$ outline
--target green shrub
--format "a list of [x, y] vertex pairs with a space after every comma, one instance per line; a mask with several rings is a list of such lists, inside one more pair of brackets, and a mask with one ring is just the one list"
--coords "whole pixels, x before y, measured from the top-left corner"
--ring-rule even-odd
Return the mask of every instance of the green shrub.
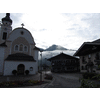
[[27, 70], [25, 72], [27, 76], [29, 74], [29, 70]]
[[17, 73], [17, 70], [13, 70], [12, 73], [14, 75], [18, 74]]
[[95, 77], [93, 77], [97, 75], [97, 73], [83, 73], [83, 78], [86, 79], [98, 79]]
[[81, 79], [81, 88], [96, 88], [97, 86], [91, 81], [85, 79]]

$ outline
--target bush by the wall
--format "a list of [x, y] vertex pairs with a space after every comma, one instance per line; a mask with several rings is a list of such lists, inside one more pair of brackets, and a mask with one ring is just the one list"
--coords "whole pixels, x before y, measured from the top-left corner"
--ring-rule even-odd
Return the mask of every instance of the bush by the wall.
[[27, 76], [29, 74], [29, 70], [27, 70], [25, 72]]
[[96, 77], [93, 77], [97, 75], [97, 73], [83, 73], [83, 78], [86, 79], [96, 79]]
[[12, 73], [14, 75], [18, 74], [17, 73], [17, 70], [13, 70]]

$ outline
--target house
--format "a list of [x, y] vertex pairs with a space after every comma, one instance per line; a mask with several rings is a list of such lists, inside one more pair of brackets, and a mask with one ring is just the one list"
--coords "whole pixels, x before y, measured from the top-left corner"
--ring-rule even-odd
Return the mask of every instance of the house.
[[80, 58], [80, 71], [83, 72], [98, 72], [99, 74], [100, 70], [99, 71], [100, 67], [100, 39], [99, 39], [97, 40], [96, 40], [92, 42], [84, 42], [76, 52], [74, 55], [75, 56], [79, 56]]
[[50, 67], [52, 67], [51, 70], [53, 72], [60, 72], [73, 71], [78, 71], [79, 69], [79, 59], [69, 55], [63, 53], [59, 53], [61, 54], [55, 56], [48, 59], [48, 61], [50, 61], [52, 66]]
[[12, 75], [12, 71], [16, 70], [17, 71], [17, 75], [25, 75], [25, 71], [28, 70], [30, 75], [36, 74], [38, 71], [38, 54], [39, 48], [36, 47], [36, 44], [33, 37], [32, 36], [32, 35], [29, 30], [25, 29], [22, 23], [22, 27], [19, 27], [12, 30], [12, 26], [11, 26], [13, 21], [10, 18], [10, 13], [6, 13], [6, 15], [3, 19], [2, 17], [2, 21], [0, 29], [0, 75]]

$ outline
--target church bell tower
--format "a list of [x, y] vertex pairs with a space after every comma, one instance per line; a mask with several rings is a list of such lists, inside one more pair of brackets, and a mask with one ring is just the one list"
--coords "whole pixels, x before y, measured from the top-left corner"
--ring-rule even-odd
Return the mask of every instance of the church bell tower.
[[10, 13], [6, 13], [6, 16], [3, 18], [2, 19], [1, 29], [0, 36], [0, 44], [4, 42], [5, 42], [8, 37], [9, 34], [12, 30], [12, 25], [11, 27], [12, 24], [12, 20], [10, 18]]

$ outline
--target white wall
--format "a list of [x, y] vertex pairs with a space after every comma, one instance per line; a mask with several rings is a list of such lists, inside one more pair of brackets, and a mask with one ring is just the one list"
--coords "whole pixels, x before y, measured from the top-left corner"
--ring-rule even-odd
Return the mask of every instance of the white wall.
[[[35, 44], [34, 39], [31, 34], [27, 29], [23, 28], [17, 28], [13, 30], [9, 35], [7, 40], [9, 41], [13, 41], [12, 42], [19, 37], [23, 37], [29, 42], [27, 43], [34, 44]], [[21, 31], [25, 32], [24, 33], [22, 36]]]
[[[36, 66], [38, 66], [38, 50], [34, 50], [34, 58], [36, 61]], [[38, 70], [39, 69], [35, 70], [38, 71]]]
[[[4, 70], [4, 75], [12, 75], [12, 72], [13, 70], [17, 70], [17, 67], [19, 64], [23, 64], [25, 66], [25, 70], [29, 70], [30, 72], [28, 73], [31, 75], [38, 73], [37, 72], [38, 67], [36, 62], [23, 62], [17, 61], [19, 62], [15, 61], [5, 61]], [[31, 67], [33, 67], [33, 71], [30, 71], [30, 66]]]
[[4, 47], [0, 47], [0, 74], [4, 73], [3, 72], [3, 68], [4, 60], [4, 56], [5, 48]]

